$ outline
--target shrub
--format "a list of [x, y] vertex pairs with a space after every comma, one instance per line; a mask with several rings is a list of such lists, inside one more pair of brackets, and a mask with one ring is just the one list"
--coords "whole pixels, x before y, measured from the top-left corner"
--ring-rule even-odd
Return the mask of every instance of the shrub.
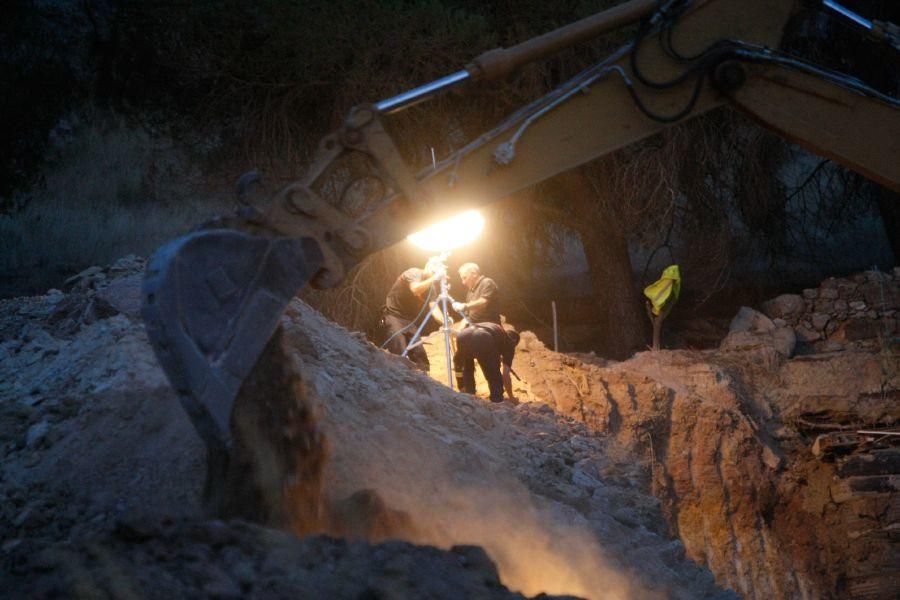
[[40, 183], [17, 198], [18, 209], [0, 217], [0, 296], [10, 296], [39, 292], [61, 283], [66, 277], [92, 265], [105, 265], [126, 254], [148, 255], [158, 245], [215, 214], [229, 208], [226, 193], [204, 192], [198, 174], [186, 166], [168, 140], [140, 127], [131, 126], [113, 115], [91, 114], [83, 120], [46, 168]]

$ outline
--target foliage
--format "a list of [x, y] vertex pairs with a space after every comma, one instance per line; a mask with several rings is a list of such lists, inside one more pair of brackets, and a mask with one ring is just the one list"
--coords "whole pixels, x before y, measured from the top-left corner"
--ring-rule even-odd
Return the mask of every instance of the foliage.
[[[176, 0], [162, 4], [135, 2], [123, 5], [116, 17], [116, 35], [105, 79], [121, 92], [120, 105], [154, 113], [167, 123], [178, 123], [180, 130], [216, 132], [222, 139], [216, 160], [231, 160], [275, 170], [290, 178], [307, 159], [321, 136], [335, 128], [353, 105], [379, 100], [458, 70], [478, 53], [499, 45], [511, 45], [615, 2], [575, 2], [547, 3], [525, 0], [486, 4], [451, 0], [284, 1], [270, 0], [258, 3]], [[500, 115], [558, 83], [579, 67], [579, 51], [567, 53], [544, 66], [525, 69], [510, 83], [493, 86], [464, 100], [451, 96], [429, 103], [427, 110], [409, 110], [394, 123], [404, 153], [425, 160], [428, 146], [444, 152], [455, 133], [479, 131]]]
[[216, 3], [182, 0], [162, 5], [135, 2], [118, 16], [123, 25], [120, 47], [124, 51], [117, 61], [117, 76], [128, 82], [127, 100], [143, 110], [153, 110], [169, 122], [177, 122], [182, 130], [214, 131], [223, 137], [220, 148], [230, 150], [216, 157], [294, 172], [306, 160], [321, 136], [335, 127], [352, 105], [388, 96], [457, 68], [459, 57], [490, 43], [483, 20], [434, 1], [418, 2], [266, 2], [255, 4], [236, 2]]
[[[0, 297], [36, 293], [58, 285], [65, 278], [89, 266], [110, 264], [123, 255], [133, 253], [146, 255], [162, 243], [229, 207], [229, 200], [209, 198], [199, 201], [193, 191], [200, 185], [195, 172], [184, 172], [184, 164], [166, 141], [152, 138], [146, 130], [133, 128], [121, 119], [105, 115], [93, 115], [87, 124], [78, 125], [72, 140], [41, 176], [42, 183], [29, 191], [40, 201], [19, 201], [21, 209], [0, 217]], [[188, 185], [193, 180], [196, 187]]]
[[59, 15], [50, 8], [39, 11], [31, 0], [9, 0], [3, 4], [3, 17], [0, 21], [0, 84], [4, 92], [0, 95], [0, 153], [5, 157], [0, 163], [0, 214], [9, 209], [12, 192], [33, 181], [48, 145], [49, 134], [69, 105], [83, 91], [78, 77], [80, 64], [72, 54], [63, 54], [55, 45], [62, 37], [72, 48], [80, 45], [59, 26]]

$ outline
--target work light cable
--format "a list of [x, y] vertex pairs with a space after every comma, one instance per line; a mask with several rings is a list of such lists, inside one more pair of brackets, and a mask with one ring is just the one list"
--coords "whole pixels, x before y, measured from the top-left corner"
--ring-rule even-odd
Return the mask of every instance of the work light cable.
[[429, 292], [418, 314], [412, 321], [389, 337], [380, 347], [383, 349], [397, 336], [405, 332], [413, 326], [421, 318], [433, 297], [434, 289], [433, 285], [429, 287]]

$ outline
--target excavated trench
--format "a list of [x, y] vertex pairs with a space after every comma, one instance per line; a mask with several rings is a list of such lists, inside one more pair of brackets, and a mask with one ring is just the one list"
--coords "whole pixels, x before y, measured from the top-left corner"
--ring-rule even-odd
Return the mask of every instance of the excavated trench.
[[900, 440], [900, 362], [895, 315], [900, 304], [900, 281], [892, 275], [874, 272], [847, 279], [831, 279], [801, 296], [783, 296], [766, 306], [776, 320], [743, 308], [719, 350], [643, 353], [623, 363], [609, 363], [592, 356], [566, 356], [553, 353], [531, 334], [523, 335], [515, 365], [524, 380], [517, 389], [522, 400], [544, 402], [642, 456], [652, 473], [651, 490], [661, 503], [670, 532], [682, 539], [688, 556], [711, 569], [719, 583], [749, 598], [894, 598], [900, 595]]

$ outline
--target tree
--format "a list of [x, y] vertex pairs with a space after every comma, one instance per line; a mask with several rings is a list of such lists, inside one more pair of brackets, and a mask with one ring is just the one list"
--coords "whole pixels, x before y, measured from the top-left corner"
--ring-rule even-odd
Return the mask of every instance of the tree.
[[636, 284], [629, 254], [628, 233], [605, 207], [612, 203], [616, 195], [612, 176], [591, 177], [583, 168], [570, 171], [559, 176], [556, 181], [565, 197], [569, 215], [566, 224], [578, 232], [590, 271], [597, 310], [595, 324], [599, 326], [595, 346], [604, 356], [622, 360], [647, 346], [647, 321], [644, 315], [643, 302]]

